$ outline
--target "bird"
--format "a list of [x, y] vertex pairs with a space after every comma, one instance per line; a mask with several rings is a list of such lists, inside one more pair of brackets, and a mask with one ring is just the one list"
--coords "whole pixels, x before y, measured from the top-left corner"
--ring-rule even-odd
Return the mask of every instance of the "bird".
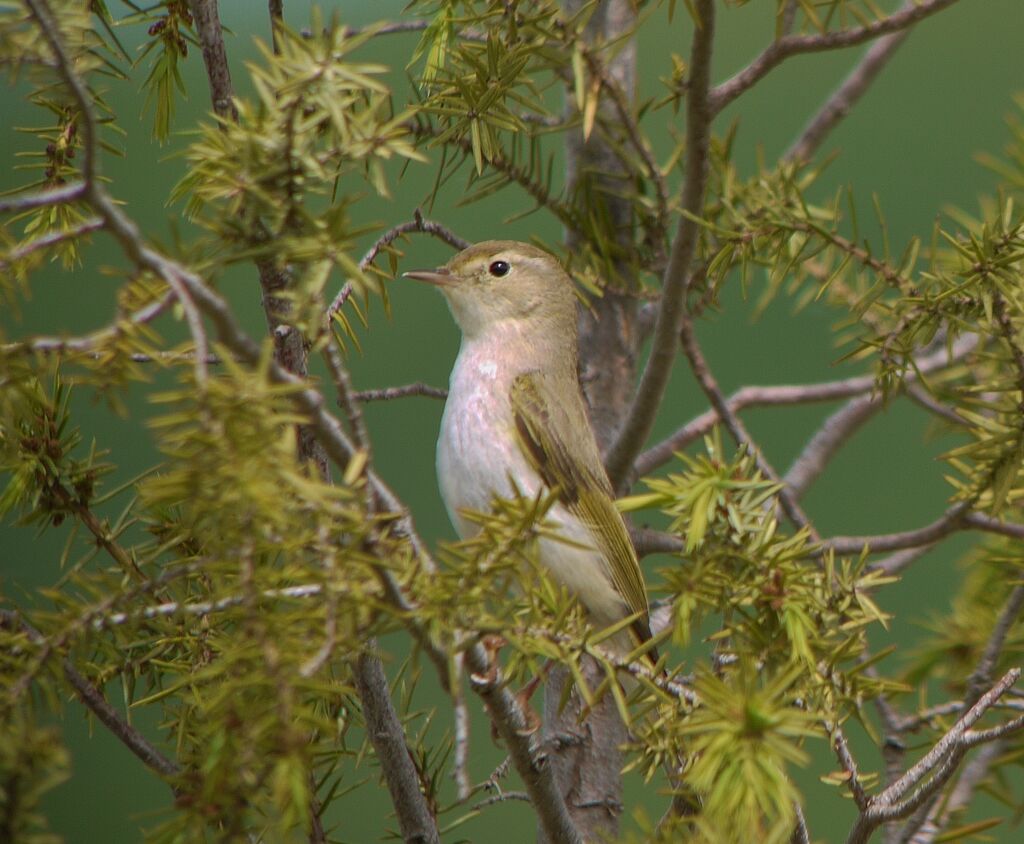
[[555, 256], [530, 244], [501, 239], [472, 244], [436, 270], [406, 272], [405, 277], [435, 285], [445, 297], [462, 335], [442, 419], [436, 455], [440, 492], [451, 519], [462, 539], [480, 528], [463, 514], [466, 510], [489, 511], [495, 497], [555, 495], [546, 517], [567, 542], [542, 536], [538, 543], [538, 559], [554, 579], [581, 603], [593, 627], [604, 628], [635, 615], [627, 631], [609, 639], [609, 649], [619, 658], [651, 638], [648, 599], [638, 558], [615, 499], [588, 416], [578, 377], [577, 306], [573, 283]]

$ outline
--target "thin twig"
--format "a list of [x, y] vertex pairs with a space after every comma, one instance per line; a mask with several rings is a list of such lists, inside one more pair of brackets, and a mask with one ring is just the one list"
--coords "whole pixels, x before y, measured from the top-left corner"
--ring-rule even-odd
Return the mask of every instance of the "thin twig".
[[[98, 688], [82, 675], [71, 660], [66, 657], [60, 660], [65, 677], [74, 689], [79, 699], [118, 740], [149, 768], [165, 778], [174, 778], [182, 772], [180, 766], [163, 754], [140, 733], [123, 719], [109, 703]], [[42, 634], [15, 613], [7, 610], [0, 610], [0, 623], [11, 629], [21, 629], [34, 644], [46, 644], [46, 639]]]
[[847, 776], [847, 781], [855, 802], [859, 809], [863, 811], [868, 805], [869, 799], [860, 780], [856, 762], [849, 749], [842, 727], [838, 723], [828, 728], [832, 738], [833, 749], [840, 764]]
[[[727, 406], [735, 413], [748, 407], [805, 404], [850, 398], [875, 390], [878, 380], [870, 374], [840, 380], [800, 385], [744, 386], [727, 398]], [[707, 432], [720, 421], [717, 411], [713, 408], [689, 421], [664, 440], [644, 452], [637, 458], [634, 468], [634, 476], [642, 477], [672, 459], [673, 455]], [[978, 346], [978, 338], [973, 335], [966, 335], [956, 341], [950, 353], [942, 348], [918, 358], [903, 380], [908, 393], [916, 385], [920, 375], [929, 374], [961, 359]]]
[[[0, 346], [0, 355], [10, 355], [26, 353], [44, 354], [85, 353], [92, 353], [105, 342], [115, 339], [125, 333], [119, 322], [90, 334], [76, 337], [55, 337], [43, 336]], [[131, 325], [144, 325], [154, 320], [164, 313], [175, 302], [175, 293], [169, 292], [160, 298], [131, 314], [125, 321]], [[156, 355], [157, 360], [169, 360], [183, 358], [191, 359], [195, 352], [170, 352]], [[154, 356], [133, 353], [132, 360], [138, 362], [149, 362], [154, 360]], [[212, 355], [207, 355], [207, 363], [217, 363], [218, 359]]]
[[677, 340], [685, 315], [685, 299], [700, 228], [696, 220], [702, 213], [708, 174], [711, 110], [708, 98], [715, 17], [714, 0], [697, 0], [695, 4], [697, 22], [691, 46], [687, 114], [685, 175], [681, 203], [682, 214], [673, 241], [663, 279], [661, 300], [650, 353], [627, 417], [606, 458], [606, 466], [613, 489], [621, 488], [636, 457], [649, 435], [665, 392], [677, 353]]
[[52, 231], [33, 240], [18, 246], [5, 253], [0, 253], [0, 268], [7, 268], [13, 263], [26, 257], [37, 251], [57, 245], [67, 240], [75, 239], [103, 228], [104, 224], [103, 220], [94, 217], [68, 229]]
[[84, 181], [75, 181], [56, 188], [48, 189], [39, 193], [18, 195], [5, 199], [0, 199], [0, 214], [23, 211], [46, 206], [64, 204], [83, 198], [86, 192], [86, 185]]
[[[423, 217], [419, 209], [415, 209], [414, 219], [391, 227], [381, 235], [359, 261], [359, 267], [363, 270], [367, 269], [380, 252], [402, 235], [412, 233], [425, 233], [441, 240], [458, 250], [463, 250], [472, 244], [453, 232], [441, 223]], [[351, 283], [346, 283], [325, 310], [324, 323], [328, 327], [334, 314], [341, 309], [351, 294], [352, 288]]]
[[474, 803], [472, 809], [479, 810], [489, 806], [508, 801], [519, 801], [530, 802], [530, 796], [526, 792], [514, 791], [504, 791], [486, 798]]
[[[739, 446], [745, 446], [753, 457], [760, 472], [768, 480], [779, 483], [780, 477], [772, 465], [768, 462], [740, 419], [730, 408], [707, 363], [696, 337], [691, 316], [685, 315], [680, 332], [680, 340], [692, 371], [702, 389], [726, 428]], [[817, 532], [800, 506], [795, 495], [783, 484], [777, 492], [777, 499], [783, 511], [797, 529], [806, 529], [812, 540], [817, 541]]]
[[794, 809], [796, 817], [796, 821], [792, 835], [790, 839], [790, 844], [810, 844], [810, 837], [805, 816], [802, 808], [799, 803], [794, 803]]
[[855, 554], [867, 547], [870, 553], [893, 551], [923, 545], [929, 545], [954, 532], [968, 527], [987, 532], [1024, 540], [1024, 524], [1000, 521], [981, 513], [969, 511], [970, 502], [959, 502], [949, 508], [940, 517], [924, 527], [902, 532], [869, 536], [837, 536], [823, 541], [821, 549], [830, 549], [839, 554]]
[[822, 144], [827, 136], [848, 114], [865, 93], [912, 30], [908, 28], [880, 38], [867, 50], [861, 60], [816, 113], [783, 157], [785, 160], [801, 162], [809, 160]]
[[745, 68], [726, 81], [714, 87], [710, 93], [710, 105], [712, 114], [716, 114], [735, 99], [750, 88], [777, 66], [792, 56], [855, 46], [906, 28], [951, 5], [958, 0], [924, 0], [918, 3], [912, 3], [889, 16], [860, 27], [812, 35], [786, 35], [775, 40]]
[[835, 453], [884, 405], [880, 395], [862, 395], [851, 400], [829, 417], [807, 443], [801, 453], [792, 463], [783, 480], [793, 496], [799, 499], [822, 473]]
[[907, 840], [912, 844], [931, 844], [936, 838], [949, 824], [955, 815], [965, 810], [972, 800], [977, 787], [988, 775], [990, 767], [1005, 751], [1007, 746], [1005, 741], [998, 739], [981, 748], [975, 756], [964, 765], [947, 799], [939, 803], [933, 800], [931, 810], [925, 818], [923, 823], [915, 823], [916, 817], [911, 819], [896, 840]]
[[473, 791], [469, 773], [470, 737], [470, 717], [461, 681], [463, 658], [460, 653], [456, 659], [456, 676], [453, 680], [451, 692], [453, 707], [454, 732], [453, 777], [456, 783], [458, 800], [467, 800]]
[[[847, 844], [864, 844], [879, 825], [911, 814], [947, 781], [968, 749], [981, 743], [994, 740], [1024, 727], [1024, 715], [991, 730], [971, 731], [972, 727], [1006, 692], [1017, 680], [1021, 673], [1019, 669], [1013, 669], [1008, 672], [966, 712], [926, 754], [902, 776], [880, 793], [870, 799], [868, 807], [860, 813], [847, 839]], [[922, 785], [918, 786], [930, 773], [930, 779]]]
[[1024, 584], [1018, 584], [1011, 591], [1002, 609], [984, 650], [974, 670], [966, 682], [964, 708], [968, 708], [974, 704], [991, 681], [991, 676], [1000, 657], [1009, 631], [1018, 620], [1024, 607]]
[[887, 575], [898, 575], [935, 546], [932, 542], [899, 550], [892, 553], [888, 556], [872, 564], [870, 568], [881, 572]]
[[393, 387], [357, 391], [352, 394], [355, 400], [361, 402], [386, 401], [413, 396], [419, 396], [443, 400], [447, 398], [448, 393], [447, 389], [435, 387], [419, 381], [411, 384]]

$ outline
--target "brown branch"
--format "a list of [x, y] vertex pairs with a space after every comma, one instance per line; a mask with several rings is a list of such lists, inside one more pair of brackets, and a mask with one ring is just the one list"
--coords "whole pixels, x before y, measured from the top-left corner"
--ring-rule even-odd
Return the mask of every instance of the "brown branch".
[[354, 444], [365, 452], [368, 460], [371, 454], [369, 433], [355, 392], [352, 387], [350, 375], [342, 360], [337, 346], [330, 340], [323, 344], [321, 355], [327, 366], [331, 380], [335, 386], [338, 406], [342, 408], [349, 422], [349, 427]]
[[1014, 587], [1006, 601], [994, 626], [989, 639], [976, 667], [966, 682], [964, 708], [968, 708], [974, 704], [991, 681], [991, 677], [1003, 649], [1009, 630], [1018, 620], [1024, 607], [1024, 583]]
[[849, 786], [856, 805], [862, 812], [868, 805], [869, 799], [860, 780], [857, 765], [849, 749], [842, 727], [838, 723], [831, 727], [826, 727], [831, 736], [833, 749], [843, 770], [847, 774]]
[[[1006, 750], [1008, 744], [1000, 738], [983, 746], [979, 751], [962, 769], [947, 799], [937, 806], [934, 797], [931, 808], [923, 823], [915, 823], [916, 817], [911, 819], [896, 841], [909, 840], [916, 844], [930, 844], [947, 827], [954, 816], [968, 807], [978, 786], [988, 775], [990, 767]], [[936, 809], [940, 809], [937, 818], [932, 818], [936, 813]]]
[[895, 575], [902, 572], [918, 559], [934, 547], [934, 543], [929, 543], [897, 550], [885, 558], [873, 564], [870, 568], [884, 573], [888, 575]]
[[275, 54], [279, 54], [280, 45], [279, 47], [278, 29], [284, 22], [284, 15], [283, 0], [268, 0], [268, 10], [271, 27], [271, 37], [273, 50]]
[[[872, 375], [863, 375], [840, 380], [803, 385], [746, 386], [733, 393], [727, 400], [727, 405], [733, 414], [747, 407], [766, 406], [778, 406], [830, 401], [862, 395], [877, 388], [877, 379]], [[692, 419], [664, 440], [644, 452], [637, 458], [632, 477], [642, 477], [672, 459], [673, 455], [707, 432], [721, 420], [718, 413], [713, 407]], [[978, 346], [976, 336], [966, 336], [956, 341], [950, 354], [943, 348], [920, 356], [905, 377], [904, 384], [908, 394], [917, 389], [918, 376], [934, 372], [959, 360]], [[939, 404], [933, 411], [948, 419], [949, 409]], [[912, 395], [919, 403], [922, 399]], [[960, 425], [964, 422], [956, 417]]]
[[[726, 403], [730, 410], [735, 413], [748, 407], [779, 406], [832, 401], [862, 394], [872, 390], [877, 382], [873, 376], [858, 376], [843, 380], [802, 385], [744, 386], [728, 397]], [[672, 459], [675, 454], [712, 429], [721, 419], [713, 407], [695, 417], [664, 440], [640, 454], [636, 461], [633, 474], [638, 477], [644, 476]]]
[[714, 0], [696, 0], [697, 21], [691, 46], [689, 86], [687, 100], [686, 152], [685, 173], [681, 204], [682, 212], [663, 278], [662, 295], [650, 353], [627, 417], [606, 458], [606, 466], [613, 489], [620, 489], [626, 481], [630, 468], [649, 435], [665, 392], [677, 353], [677, 340], [685, 315], [685, 295], [689, 285], [691, 266], [696, 250], [700, 227], [696, 220], [702, 213], [708, 173], [711, 112], [709, 100], [710, 70], [714, 32]]
[[796, 55], [830, 50], [858, 45], [906, 28], [953, 4], [957, 0], [923, 0], [918, 3], [911, 3], [889, 16], [860, 27], [814, 35], [786, 35], [774, 41], [744, 69], [711, 90], [709, 99], [712, 114], [717, 114], [727, 105], [750, 88], [782, 62]]
[[793, 833], [790, 839], [790, 844], [810, 844], [811, 840], [803, 810], [799, 803], [795, 803], [794, 808], [796, 817], [796, 821]]
[[829, 134], [848, 114], [865, 93], [910, 33], [908, 28], [879, 38], [865, 53], [861, 60], [813, 117], [783, 157], [784, 160], [802, 162], [810, 160]]
[[[76, 337], [38, 337], [0, 346], [0, 355], [31, 353], [39, 354], [90, 353], [109, 340], [114, 339], [123, 333], [123, 329], [116, 323], [92, 334]], [[132, 325], [146, 324], [162, 315], [175, 301], [174, 292], [168, 292], [159, 299], [133, 313], [127, 318], [127, 322]], [[132, 354], [132, 361], [148, 362], [154, 359], [152, 355]], [[167, 353], [166, 358], [191, 357], [192, 353]], [[218, 363], [215, 356], [207, 355], [207, 363]], [[165, 355], [157, 355], [162, 359]]]
[[479, 810], [502, 802], [511, 801], [519, 801], [530, 802], [530, 797], [527, 793], [518, 791], [504, 791], [474, 803], [472, 809]]
[[461, 680], [464, 658], [460, 653], [456, 659], [456, 676], [453, 680], [451, 692], [453, 711], [453, 778], [456, 782], [457, 796], [460, 801], [468, 799], [473, 790], [469, 775], [471, 723]]

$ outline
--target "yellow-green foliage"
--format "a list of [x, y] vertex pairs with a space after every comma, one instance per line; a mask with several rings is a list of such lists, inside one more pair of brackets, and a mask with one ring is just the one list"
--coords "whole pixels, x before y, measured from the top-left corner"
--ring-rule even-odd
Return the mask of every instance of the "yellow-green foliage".
[[[11, 321], [0, 339], [0, 515], [65, 539], [59, 559], [36, 561], [48, 586], [24, 598], [13, 589], [0, 603], [0, 838], [49, 844], [38, 802], [68, 771], [67, 755], [49, 723], [70, 697], [69, 664], [132, 719], [143, 712], [172, 768], [166, 813], [144, 821], [154, 842], [312, 838], [316, 803], [336, 816], [359, 811], [363, 793], [384, 790], [359, 699], [360, 666], [381, 655], [420, 794], [454, 832], [481, 796], [454, 798], [450, 778], [459, 743], [417, 694], [422, 671], [437, 694], [465, 695], [493, 678], [460, 676], [460, 662], [484, 644], [508, 686], [529, 681], [552, 659], [566, 666], [587, 706], [610, 694], [632, 731], [625, 767], [692, 800], [693, 814], [641, 827], [645, 841], [784, 842], [812, 791], [797, 789], [795, 773], [818, 749], [829, 753], [839, 727], [859, 721], [870, 739], [884, 741], [869, 705], [918, 689], [923, 707], [937, 689], [963, 695], [1022, 567], [1019, 540], [993, 541], [967, 554], [964, 584], [948, 613], [932, 613], [927, 640], [902, 675], [868, 641], [890, 622], [879, 596], [894, 579], [868, 553], [838, 554], [779, 516], [779, 483], [747, 447], [726, 446], [717, 430], [621, 503], [637, 524], [657, 510], [674, 544], [649, 580], [662, 607], [657, 670], [619, 665], [603, 644], [622, 630], [592, 631], [580, 609], [536, 564], [536, 539], [559, 539], [547, 517], [555, 495], [497, 500], [490, 511], [466, 515], [480, 530], [472, 539], [435, 549], [425, 546], [377, 471], [331, 331], [356, 339], [346, 312], [326, 313], [330, 290], [351, 284], [337, 301], [368, 324], [364, 303], [398, 267], [399, 233], [426, 229], [421, 214], [376, 244], [390, 258], [387, 272], [359, 261], [371, 228], [358, 206], [365, 192], [391, 199], [404, 167], [431, 166], [434, 198], [453, 191], [462, 205], [502, 192], [508, 217], [539, 208], [571, 233], [571, 270], [595, 296], [612, 287], [625, 314], [656, 295], [681, 218], [699, 226], [685, 305], [694, 318], [737, 281], [759, 298], [835, 308], [843, 354], [863, 362], [879, 396], [896, 397], [914, 377], [919, 401], [938, 403], [958, 438], [944, 455], [951, 501], [993, 521], [1024, 522], [1024, 214], [1024, 132], [1016, 125], [1006, 160], [988, 159], [1004, 181], [974, 216], [958, 210], [937, 229], [933, 245], [891, 246], [876, 202], [882, 242], [871, 247], [851, 191], [812, 203], [824, 175], [816, 166], [781, 162], [744, 174], [733, 160], [733, 133], [712, 139], [708, 196], [699, 214], [679, 212], [681, 136], [647, 137], [655, 119], [679, 119], [692, 82], [686, 60], [667, 56], [660, 89], [632, 104], [615, 101], [606, 72], [634, 33], [585, 44], [595, 5], [483, 0], [413, 2], [421, 37], [405, 68], [386, 67], [374, 55], [380, 28], [354, 31], [314, 14], [307, 34], [281, 25], [244, 71], [253, 91], [195, 128], [175, 125], [185, 61], [199, 61], [197, 25], [185, 0], [166, 0], [116, 21], [104, 2], [52, 1], [57, 33], [94, 111], [101, 159], [118, 140], [105, 86], [141, 83], [157, 140], [193, 128], [176, 162], [183, 175], [168, 200], [191, 221], [172, 251], [116, 222], [119, 194], [16, 204], [33, 193], [68, 190], [81, 180], [86, 113], [54, 72], [55, 57], [20, 3], [0, 2], [0, 59], [23, 74], [39, 113], [0, 224], [0, 305], [16, 312], [50, 266], [104, 274], [109, 320], [76, 337], [36, 334]], [[144, 399], [150, 424], [133, 429], [158, 454], [136, 479], [114, 475], [126, 443], [92, 441], [81, 408], [97, 396], [131, 421]], [[226, 301], [181, 293], [194, 275], [211, 298], [229, 269], [245, 264], [270, 312], [274, 338], [233, 315]], [[794, 31], [808, 34], [878, 17], [874, 1], [776, 2], [779, 23], [795, 9]], [[562, 179], [560, 150], [586, 135], [606, 153]], [[977, 341], [956, 363], [919, 378], [914, 358], [971, 340]], [[148, 29], [134, 64], [113, 34], [115, 23]], [[996, 668], [1017, 664], [1024, 644], [1017, 626], [1009, 626]], [[100, 226], [118, 255], [91, 263], [85, 245]], [[676, 4], [641, 3], [637, 27], [676, 12]], [[1022, 751], [1014, 735], [992, 768], [1000, 778]], [[584, 656], [599, 660], [602, 682], [583, 685]], [[952, 710], [914, 726], [938, 735]], [[871, 792], [878, 757], [858, 780]], [[850, 792], [849, 770], [825, 780]], [[325, 352], [331, 385], [317, 367], [316, 352]], [[283, 373], [287, 345], [298, 365]], [[414, 75], [403, 91], [396, 70]]]

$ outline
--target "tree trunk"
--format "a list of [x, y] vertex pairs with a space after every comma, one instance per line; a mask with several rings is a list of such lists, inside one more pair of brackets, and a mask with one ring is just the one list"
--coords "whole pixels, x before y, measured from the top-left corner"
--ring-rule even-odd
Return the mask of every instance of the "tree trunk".
[[[604, 297], [595, 300], [591, 310], [580, 310], [580, 373], [592, 424], [602, 451], [612, 442], [628, 407], [633, 390], [639, 341], [637, 300], [627, 292], [636, 284], [629, 259], [633, 246], [632, 208], [618, 196], [621, 182], [630, 176], [596, 130], [585, 140], [580, 131], [567, 139], [567, 181], [570, 193], [585, 189], [589, 202], [600, 202], [612, 228], [607, 234], [616, 247], [612, 264], [614, 278], [608, 278]], [[566, 684], [572, 682], [566, 670], [552, 670], [545, 692], [543, 736], [554, 777], [576, 826], [586, 841], [611, 840], [617, 837], [622, 798], [622, 746], [628, 734], [610, 695], [583, 717], [584, 705], [578, 694], [572, 693], [561, 712], [559, 706]], [[613, 39], [634, 26], [637, 16], [630, 0], [604, 0], [592, 14], [585, 36], [590, 46]], [[629, 43], [605, 63], [606, 74], [618, 84], [629, 103], [634, 101], [636, 60], [635, 44]], [[585, 666], [586, 681], [593, 687], [603, 678], [596, 665]], [[581, 234], [568, 230], [565, 239], [570, 250], [577, 251], [581, 245]], [[571, 15], [580, 9], [584, 0], [565, 0], [566, 11]], [[537, 840], [543, 844], [554, 844], [540, 831]]]

